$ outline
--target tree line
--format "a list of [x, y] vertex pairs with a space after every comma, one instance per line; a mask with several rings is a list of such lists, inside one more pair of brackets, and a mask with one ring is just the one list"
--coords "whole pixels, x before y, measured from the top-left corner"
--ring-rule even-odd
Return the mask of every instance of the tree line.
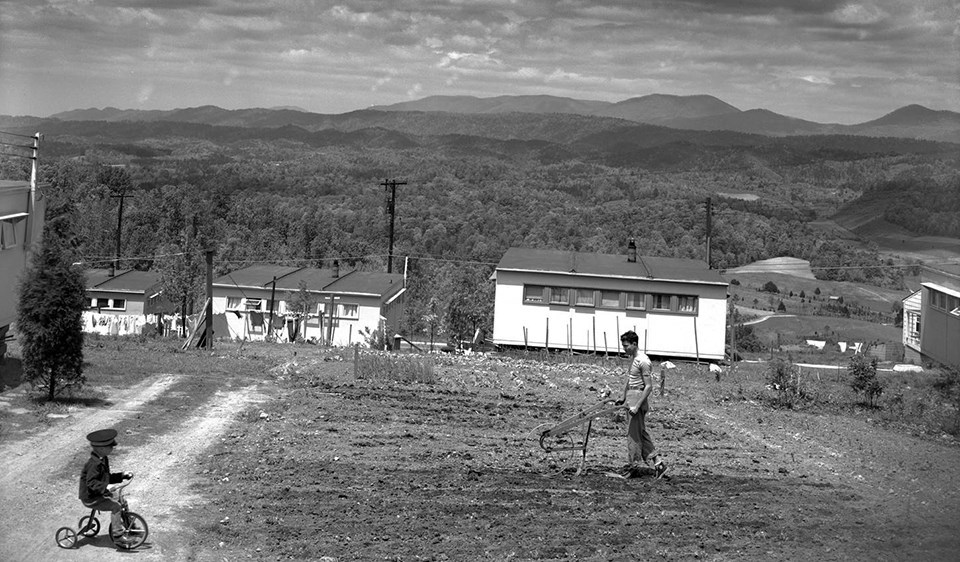
[[[725, 168], [693, 169], [672, 173], [573, 159], [545, 160], [528, 152], [511, 156], [495, 153], [467, 153], [447, 147], [356, 149], [334, 145], [320, 150], [290, 141], [245, 138], [235, 143], [218, 144], [196, 139], [159, 138], [133, 147], [91, 144], [83, 157], [65, 156], [44, 161], [40, 174], [53, 208], [63, 209], [73, 222], [78, 255], [90, 266], [105, 267], [113, 257], [117, 232], [118, 194], [125, 197], [121, 236], [123, 266], [160, 271], [169, 293], [183, 306], [199, 294], [204, 249], [215, 248], [218, 275], [257, 262], [323, 267], [336, 259], [350, 267], [385, 271], [387, 248], [387, 195], [380, 183], [389, 177], [408, 182], [397, 191], [395, 256], [410, 256], [411, 280], [405, 326], [408, 333], [441, 333], [471, 335], [476, 328], [489, 326], [492, 309], [490, 274], [500, 257], [511, 245], [606, 253], [623, 253], [628, 238], [636, 239], [641, 254], [705, 259], [705, 199], [713, 196], [712, 267], [724, 269], [771, 257], [790, 256], [810, 260], [820, 278], [889, 285], [900, 283], [898, 270], [884, 267], [875, 250], [854, 248], [811, 226], [811, 219], [822, 218], [856, 195], [903, 188], [907, 176], [911, 193], [922, 201], [926, 192], [937, 205], [918, 205], [910, 212], [934, 216], [955, 208], [957, 173], [939, 162], [915, 155], [813, 165], [761, 165], [752, 160]], [[739, 189], [761, 194], [761, 200], [753, 202], [715, 196], [716, 191]], [[9, 177], [21, 171], [15, 162], [0, 159], [0, 174]], [[922, 178], [905, 175], [904, 168], [937, 171]], [[940, 233], [952, 232], [953, 223], [945, 219]]]

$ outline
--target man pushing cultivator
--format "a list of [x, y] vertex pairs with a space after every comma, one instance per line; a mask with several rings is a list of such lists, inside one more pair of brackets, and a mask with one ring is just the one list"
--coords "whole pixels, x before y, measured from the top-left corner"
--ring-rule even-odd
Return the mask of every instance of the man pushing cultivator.
[[[585, 463], [586, 451], [593, 419], [626, 408], [628, 412], [627, 446], [628, 462], [626, 472], [620, 476], [627, 478], [640, 477], [643, 464], [653, 464], [656, 478], [662, 478], [668, 468], [656, 450], [646, 426], [646, 415], [649, 410], [648, 399], [653, 389], [651, 377], [651, 362], [648, 356], [639, 350], [639, 337], [634, 331], [628, 331], [621, 336], [621, 343], [630, 360], [623, 395], [620, 400], [600, 402], [540, 433], [540, 446], [549, 453], [563, 451], [581, 451], [583, 456], [578, 474], [582, 473]], [[588, 425], [582, 444], [571, 446], [554, 446], [552, 441], [561, 438], [573, 428], [584, 423]]]
[[652, 366], [649, 357], [639, 349], [639, 337], [634, 331], [628, 331], [621, 336], [621, 344], [630, 359], [623, 397], [618, 403], [628, 407], [628, 464], [626, 477], [638, 477], [642, 463], [653, 463], [657, 479], [662, 478], [667, 469], [667, 465], [660, 457], [646, 427], [646, 415], [649, 410], [648, 399], [653, 389], [651, 377]]

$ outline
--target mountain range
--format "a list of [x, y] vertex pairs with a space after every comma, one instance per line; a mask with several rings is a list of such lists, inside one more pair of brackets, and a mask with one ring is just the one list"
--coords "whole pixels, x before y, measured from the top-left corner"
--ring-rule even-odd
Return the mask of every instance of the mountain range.
[[[293, 125], [312, 132], [328, 129], [351, 131], [372, 127], [411, 131], [421, 134], [441, 134], [446, 131], [441, 124], [456, 122], [455, 133], [472, 134], [469, 123], [476, 123], [489, 137], [498, 138], [496, 133], [490, 134], [486, 131], [494, 120], [483, 117], [523, 114], [540, 116], [535, 122], [553, 117], [552, 122], [577, 123], [577, 128], [608, 129], [639, 123], [690, 131], [728, 131], [769, 136], [834, 135], [910, 138], [960, 143], [960, 113], [944, 110], [934, 110], [918, 105], [907, 105], [875, 120], [849, 125], [815, 122], [782, 115], [765, 109], [742, 110], [710, 95], [681, 96], [654, 94], [613, 103], [543, 95], [483, 97], [467, 96], [435, 96], [336, 115], [312, 113], [295, 108], [258, 108], [231, 110], [210, 106], [168, 110], [126, 110], [109, 107], [73, 110], [55, 114], [49, 118], [62, 121], [150, 122], [167, 121], [238, 127], [275, 128]], [[17, 117], [16, 122], [23, 123], [32, 118]], [[542, 138], [534, 136], [521, 136], [516, 138]]]

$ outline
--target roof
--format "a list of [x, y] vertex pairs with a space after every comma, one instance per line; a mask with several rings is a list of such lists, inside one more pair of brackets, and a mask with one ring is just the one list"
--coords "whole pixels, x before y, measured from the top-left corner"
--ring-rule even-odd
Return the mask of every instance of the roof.
[[935, 283], [929, 282], [924, 282], [921, 286], [955, 297], [960, 298], [960, 290], [953, 289]]
[[635, 262], [628, 261], [626, 255], [616, 255], [541, 249], [509, 248], [497, 266], [497, 270], [564, 274], [678, 282], [689, 282], [707, 284], [727, 285], [718, 271], [709, 269], [704, 261], [698, 260], [645, 256], [639, 256]]
[[397, 288], [403, 286], [403, 274], [355, 271], [337, 279], [326, 288], [327, 291], [342, 293], [374, 295], [385, 295], [390, 294]]
[[381, 297], [392, 294], [398, 289], [403, 287], [404, 276], [400, 274], [375, 272], [350, 271], [335, 278], [333, 269], [302, 267], [304, 268], [270, 265], [254, 265], [227, 274], [214, 280], [213, 285], [228, 287], [263, 288], [270, 288], [276, 276], [276, 289], [284, 291], [298, 291], [302, 280], [308, 291], [377, 296]]
[[135, 270], [117, 271], [115, 275], [110, 276], [110, 269], [90, 269], [85, 271], [88, 291], [120, 292], [129, 293], [145, 293], [160, 283], [159, 273]]
[[18, 188], [30, 188], [30, 182], [26, 180], [21, 181], [15, 180], [0, 180], [0, 189]]
[[280, 279], [296, 271], [301, 268], [270, 265], [253, 265], [232, 272], [213, 280], [213, 285], [226, 285], [246, 287], [256, 287], [258, 288], [270, 286], [274, 277]]

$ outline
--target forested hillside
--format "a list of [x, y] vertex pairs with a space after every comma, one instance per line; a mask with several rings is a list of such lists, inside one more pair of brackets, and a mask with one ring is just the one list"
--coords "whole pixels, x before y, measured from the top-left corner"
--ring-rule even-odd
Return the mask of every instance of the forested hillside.
[[[122, 242], [125, 266], [175, 269], [199, 266], [202, 247], [215, 247], [218, 273], [254, 262], [319, 265], [336, 258], [355, 268], [386, 268], [387, 228], [385, 178], [406, 181], [398, 190], [395, 255], [410, 258], [411, 289], [408, 330], [419, 331], [434, 314], [449, 331], [463, 329], [451, 311], [475, 308], [474, 316], [489, 315], [489, 273], [507, 247], [520, 246], [617, 253], [634, 237], [643, 254], [704, 259], [705, 199], [713, 201], [713, 267], [726, 268], [781, 255], [807, 259], [831, 276], [890, 286], [900, 284], [900, 269], [883, 267], [878, 253], [854, 248], [808, 225], [864, 198], [890, 203], [880, 211], [891, 221], [917, 232], [957, 236], [959, 173], [956, 145], [923, 141], [836, 136], [771, 138], [740, 133], [680, 131], [613, 120], [559, 115], [427, 116], [419, 113], [385, 112], [377, 127], [309, 130], [295, 126], [267, 128], [162, 122], [45, 121], [28, 124], [44, 133], [41, 170], [53, 208], [70, 209], [78, 224], [78, 252], [85, 263], [102, 268], [114, 253], [118, 192], [125, 192]], [[2, 177], [25, 177], [24, 161], [2, 159]]]

